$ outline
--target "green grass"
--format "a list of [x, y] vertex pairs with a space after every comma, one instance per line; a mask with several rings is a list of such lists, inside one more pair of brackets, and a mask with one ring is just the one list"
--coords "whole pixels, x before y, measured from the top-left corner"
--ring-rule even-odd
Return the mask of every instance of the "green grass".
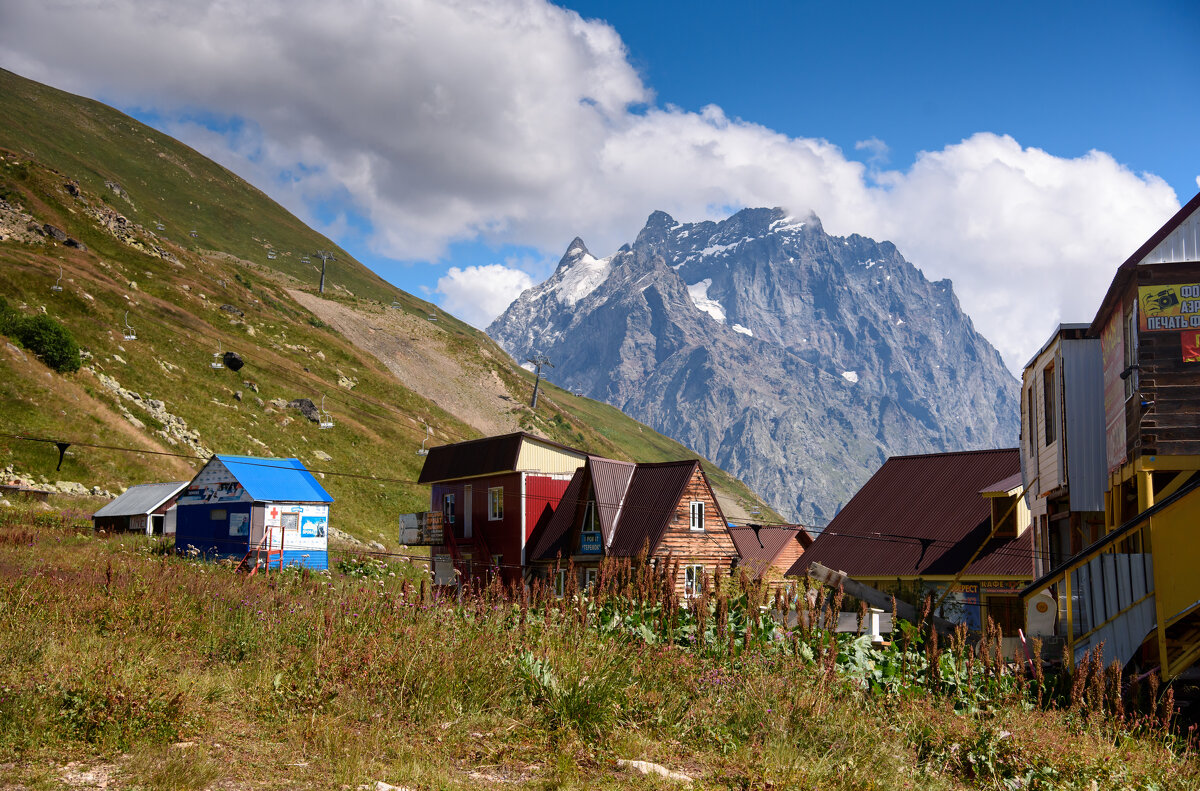
[[816, 626], [781, 634], [760, 613], [761, 592], [726, 579], [721, 591], [690, 602], [664, 596], [664, 579], [610, 567], [604, 589], [593, 598], [549, 599], [539, 587], [516, 602], [494, 587], [456, 600], [431, 596], [421, 569], [377, 560], [343, 564], [331, 574], [291, 572], [247, 579], [224, 567], [175, 558], [150, 538], [97, 539], [77, 515], [0, 510], [0, 763], [12, 783], [51, 785], [70, 761], [80, 767], [113, 766], [113, 788], [199, 788], [204, 787], [327, 788], [385, 781], [414, 788], [477, 788], [489, 777], [520, 788], [660, 788], [672, 785], [619, 767], [618, 759], [650, 760], [693, 777], [700, 788], [943, 789], [1193, 788], [1200, 780], [1191, 741], [1127, 711], [1119, 717], [1089, 693], [1055, 702], [1066, 686], [1015, 677], [973, 651], [974, 669], [953, 674], [968, 652], [964, 644], [943, 648], [940, 680], [932, 679], [915, 642], [875, 651], [852, 636], [834, 637]]
[[[335, 498], [334, 526], [360, 538], [395, 545], [395, 514], [428, 508], [428, 489], [415, 486], [425, 425], [435, 426], [444, 442], [475, 438], [480, 433], [430, 400], [401, 386], [379, 361], [356, 348], [293, 300], [286, 289], [316, 290], [316, 272], [298, 263], [298, 253], [334, 246], [257, 190], [189, 148], [106, 106], [54, 90], [0, 70], [0, 196], [86, 244], [86, 253], [51, 242], [40, 245], [0, 242], [0, 294], [27, 316], [43, 311], [67, 327], [90, 357], [84, 364], [146, 398], [160, 400], [199, 434], [204, 447], [217, 452], [298, 457], [311, 467], [368, 477], [326, 477], [321, 481]], [[158, 435], [165, 425], [135, 404], [118, 399], [90, 370], [62, 376], [0, 348], [0, 432], [69, 439], [82, 443], [191, 454]], [[523, 424], [556, 440], [615, 458], [649, 461], [696, 457], [692, 452], [613, 409], [549, 386], [537, 413], [517, 406]], [[54, 446], [0, 438], [0, 465], [50, 480], [72, 480], [114, 491], [135, 483], [192, 477], [200, 461], [73, 446], [59, 472]], [[447, 359], [489, 377], [494, 370], [519, 405], [532, 387], [532, 378], [482, 333], [438, 310], [437, 332]], [[395, 300], [403, 311], [423, 319], [435, 307], [385, 283], [340, 250], [324, 296], [366, 314], [383, 314]], [[323, 394], [337, 427], [323, 432], [293, 411], [279, 412], [269, 401], [308, 398], [319, 404]], [[99, 208], [113, 208], [144, 229], [133, 247], [108, 233], [87, 212]], [[716, 485], [749, 503], [758, 500], [744, 485], [706, 463]], [[214, 352], [239, 352], [247, 364], [240, 372], [210, 369]], [[155, 241], [146, 231], [170, 237], [160, 243], [177, 261], [165, 260], [147, 247]], [[338, 386], [339, 372], [358, 381], [352, 392]], [[145, 426], [137, 430], [120, 414], [122, 405]], [[123, 339], [126, 311], [138, 339]], [[118, 182], [130, 199], [115, 195], [104, 182]], [[78, 181], [83, 199], [68, 194], [67, 181]], [[265, 240], [281, 253], [275, 261], [265, 258]], [[62, 265], [64, 291], [52, 293]], [[227, 303], [243, 315], [220, 310]]]

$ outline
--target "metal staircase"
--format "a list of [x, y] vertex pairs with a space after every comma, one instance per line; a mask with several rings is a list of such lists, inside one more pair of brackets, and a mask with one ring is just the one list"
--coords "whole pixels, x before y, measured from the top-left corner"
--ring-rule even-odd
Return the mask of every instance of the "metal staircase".
[[278, 558], [278, 568], [281, 572], [283, 568], [283, 532], [280, 528], [280, 540], [277, 549], [274, 545], [273, 539], [275, 526], [266, 526], [259, 542], [247, 552], [238, 565], [235, 570], [239, 572], [248, 571], [248, 576], [254, 576], [261, 566], [269, 577], [272, 560]]
[[1155, 647], [1163, 679], [1173, 678], [1200, 658], [1200, 576], [1194, 571], [1200, 552], [1200, 482], [1196, 480], [1070, 558], [1021, 592], [1026, 606], [1038, 593], [1048, 590], [1058, 603], [1058, 617], [1054, 636], [1065, 641], [1077, 663], [1087, 651], [1102, 647], [1105, 664], [1118, 661], [1124, 666], [1147, 644]]

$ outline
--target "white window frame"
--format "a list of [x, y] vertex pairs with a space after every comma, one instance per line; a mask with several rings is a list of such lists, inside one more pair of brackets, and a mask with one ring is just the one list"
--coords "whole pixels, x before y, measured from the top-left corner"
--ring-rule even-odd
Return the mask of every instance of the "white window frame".
[[583, 523], [583, 531], [594, 532], [599, 530], [597, 522], [596, 504], [594, 500], [590, 499], [586, 502]]
[[455, 524], [455, 515], [454, 511], [455, 503], [455, 493], [444, 493], [442, 506], [443, 520], [445, 524]]
[[560, 568], [554, 575], [552, 579], [553, 590], [556, 597], [561, 598], [565, 595], [565, 588], [566, 570]]
[[705, 568], [704, 564], [689, 564], [684, 567], [684, 595], [688, 597], [697, 596], [701, 595]]
[[589, 590], [598, 582], [599, 576], [599, 569], [595, 567], [584, 568], [583, 575], [584, 589]]
[[489, 487], [488, 492], [488, 517], [489, 521], [501, 521], [504, 517], [504, 488], [502, 487]]
[[690, 530], [701, 532], [705, 531], [705, 505], [703, 501], [692, 500], [689, 505]]

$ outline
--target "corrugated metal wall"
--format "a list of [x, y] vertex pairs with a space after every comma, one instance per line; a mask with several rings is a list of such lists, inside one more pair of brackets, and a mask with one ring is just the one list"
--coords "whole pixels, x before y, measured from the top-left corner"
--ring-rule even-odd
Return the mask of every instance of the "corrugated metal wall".
[[570, 474], [583, 465], [585, 458], [582, 454], [569, 453], [561, 449], [545, 445], [526, 439], [521, 446], [516, 469], [520, 471], [540, 472], [546, 474]]
[[1081, 339], [1077, 340], [1063, 340], [1061, 344], [1061, 357], [1063, 364], [1066, 428], [1066, 453], [1069, 476], [1070, 508], [1074, 511], [1103, 511], [1106, 482], [1105, 424], [1103, 394], [1103, 366], [1099, 339]]
[[1139, 264], [1169, 263], [1200, 260], [1200, 211], [1193, 213], [1150, 252]]

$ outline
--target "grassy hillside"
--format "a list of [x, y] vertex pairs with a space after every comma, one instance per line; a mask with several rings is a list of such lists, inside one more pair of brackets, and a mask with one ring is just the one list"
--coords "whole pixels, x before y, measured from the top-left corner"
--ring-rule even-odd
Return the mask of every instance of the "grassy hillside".
[[[194, 151], [112, 109], [0, 71], [0, 238], [0, 295], [24, 315], [47, 314], [66, 326], [85, 351], [83, 370], [56, 374], [29, 353], [0, 342], [0, 433], [75, 440], [59, 472], [54, 446], [0, 437], [0, 465], [19, 473], [113, 490], [147, 481], [189, 478], [201, 461], [149, 453], [293, 455], [327, 474], [322, 482], [336, 499], [333, 524], [361, 539], [395, 544], [395, 514], [428, 506], [426, 489], [414, 485], [422, 460], [415, 453], [429, 428], [434, 444], [482, 436], [481, 419], [440, 396], [443, 380], [486, 383], [491, 424], [524, 428], [605, 456], [650, 461], [696, 455], [609, 407], [549, 387], [535, 414], [525, 406], [533, 379], [482, 333], [383, 281], [251, 186]], [[365, 336], [390, 339], [396, 349], [413, 351], [422, 362], [406, 367], [349, 339], [312, 311], [358, 320]], [[320, 405], [322, 397], [337, 426], [325, 431], [282, 403], [304, 397]], [[298, 258], [321, 248], [336, 253], [323, 299], [315, 295], [319, 261], [304, 265]], [[707, 464], [716, 485], [748, 504], [759, 501], [739, 482]], [[238, 352], [246, 364], [240, 371], [211, 368], [215, 353]], [[49, 223], [71, 239], [65, 242], [41, 229]], [[136, 454], [82, 444], [145, 449]], [[126, 313], [137, 340], [123, 338]]]
[[[1193, 736], [1171, 732], [1169, 704], [1147, 705], [1135, 682], [1125, 697], [1103, 667], [1082, 667], [1075, 679], [1026, 678], [990, 659], [994, 638], [977, 651], [959, 638], [939, 648], [914, 627], [888, 648], [871, 648], [868, 638], [800, 627], [783, 632], [727, 579], [718, 591], [687, 601], [663, 596], [663, 580], [612, 567], [596, 596], [555, 599], [538, 588], [516, 603], [495, 589], [460, 601], [434, 599], [403, 564], [346, 563], [329, 575], [293, 571], [248, 579], [226, 568], [161, 554], [161, 547], [147, 537], [97, 538], [82, 519], [0, 510], [0, 775], [15, 788], [107, 787], [112, 789], [373, 788], [378, 780], [413, 789], [569, 788], [884, 789], [1164, 790], [1196, 788], [1200, 778]], [[639, 773], [628, 761], [649, 761], [694, 779], [691, 785]]]

